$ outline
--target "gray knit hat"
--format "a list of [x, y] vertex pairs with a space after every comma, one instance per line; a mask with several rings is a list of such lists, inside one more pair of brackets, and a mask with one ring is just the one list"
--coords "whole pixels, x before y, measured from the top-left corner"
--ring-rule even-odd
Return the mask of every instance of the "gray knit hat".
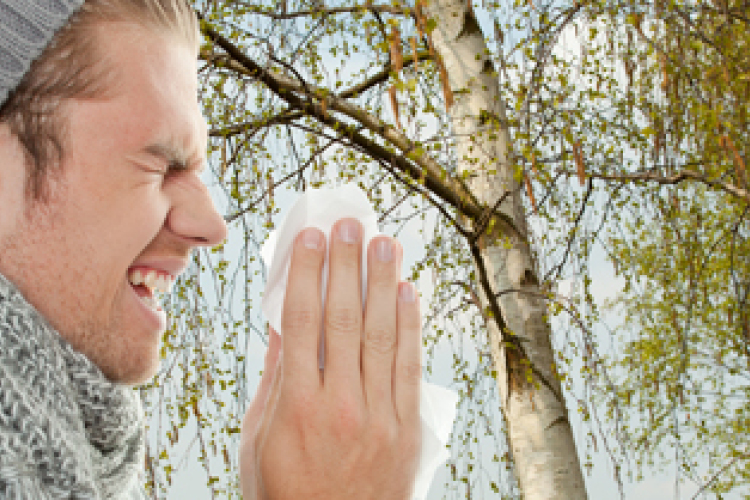
[[84, 0], [0, 0], [0, 106], [4, 103], [10, 92], [20, 83], [34, 59], [40, 55], [58, 30], [64, 26], [70, 16], [83, 4]]

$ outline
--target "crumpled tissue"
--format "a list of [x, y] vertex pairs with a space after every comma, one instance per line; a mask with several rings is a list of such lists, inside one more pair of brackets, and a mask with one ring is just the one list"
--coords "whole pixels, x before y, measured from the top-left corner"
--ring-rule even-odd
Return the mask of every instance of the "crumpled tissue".
[[[366, 251], [369, 241], [379, 234], [376, 215], [365, 193], [355, 185], [348, 184], [334, 189], [311, 189], [305, 192], [292, 207], [276, 231], [271, 234], [261, 250], [261, 255], [268, 270], [267, 280], [262, 303], [262, 310], [272, 328], [281, 333], [281, 317], [293, 242], [299, 232], [306, 227], [315, 227], [322, 230], [328, 240], [332, 226], [341, 218], [349, 217], [358, 219], [364, 228], [362, 262], [366, 264]], [[426, 497], [436, 469], [450, 457], [445, 446], [452, 429], [458, 398], [455, 392], [423, 380], [420, 393], [420, 415], [422, 422], [422, 446], [420, 462], [415, 484], [413, 500], [421, 500]], [[366, 283], [366, 265], [362, 265], [362, 296], [365, 297]], [[325, 295], [328, 259], [326, 255], [323, 273], [323, 298]]]

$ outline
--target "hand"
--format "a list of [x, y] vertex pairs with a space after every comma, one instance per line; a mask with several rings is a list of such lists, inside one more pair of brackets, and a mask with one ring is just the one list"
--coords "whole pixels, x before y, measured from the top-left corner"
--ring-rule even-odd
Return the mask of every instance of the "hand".
[[264, 363], [264, 368], [260, 383], [254, 399], [246, 411], [242, 424], [240, 447], [240, 483], [244, 500], [256, 500], [262, 498], [260, 490], [257, 463], [255, 455], [256, 445], [261, 434], [261, 426], [266, 408], [272, 408], [274, 403], [269, 403], [272, 387], [275, 381], [281, 345], [281, 339], [279, 335], [273, 328], [269, 328], [269, 341]]
[[[421, 321], [418, 302], [413, 285], [399, 282], [402, 251], [398, 243], [384, 235], [373, 239], [368, 249], [367, 301], [363, 315], [361, 293], [361, 225], [355, 219], [340, 220], [332, 229], [326, 312], [321, 311], [321, 271], [326, 250], [322, 232], [308, 227], [295, 240], [283, 310], [281, 339], [272, 331], [261, 387], [242, 424], [241, 479], [244, 499], [265, 500], [323, 499], [328, 500], [371, 499], [410, 500], [420, 451], [419, 391], [421, 376]], [[319, 371], [319, 346], [322, 323], [325, 331], [325, 368]]]

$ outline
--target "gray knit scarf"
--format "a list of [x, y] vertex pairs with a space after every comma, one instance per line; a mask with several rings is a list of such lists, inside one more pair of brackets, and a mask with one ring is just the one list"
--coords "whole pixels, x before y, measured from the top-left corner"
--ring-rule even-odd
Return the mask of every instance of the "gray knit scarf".
[[139, 473], [143, 466], [144, 425], [140, 401], [133, 388], [112, 384], [91, 361], [64, 341], [7, 279], [0, 275], [0, 500], [93, 499], [144, 499]]

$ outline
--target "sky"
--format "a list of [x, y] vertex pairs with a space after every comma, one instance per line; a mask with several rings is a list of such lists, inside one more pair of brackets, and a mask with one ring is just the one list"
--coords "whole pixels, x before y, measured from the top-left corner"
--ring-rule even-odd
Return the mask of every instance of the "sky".
[[[197, 459], [197, 445], [182, 441], [177, 448], [177, 453], [184, 456], [181, 465], [173, 475], [173, 485], [168, 498], [172, 500], [195, 499], [199, 500], [211, 498], [205, 483], [205, 473]], [[693, 499], [697, 487], [683, 484], [676, 485], [673, 469], [648, 475], [638, 483], [624, 485], [624, 498], [628, 500], [674, 500]], [[602, 451], [594, 454], [594, 467], [585, 477], [588, 494], [591, 500], [619, 498], [618, 486], [613, 478], [609, 460]], [[622, 285], [602, 255], [595, 253], [590, 263], [593, 295], [600, 300], [614, 297]], [[400, 236], [405, 252], [404, 270], [423, 257], [423, 243], [416, 227], [407, 226]], [[257, 385], [259, 379], [257, 372], [262, 365], [262, 358], [265, 347], [259, 339], [254, 339], [249, 351], [247, 378], [248, 388]], [[442, 498], [443, 484], [448, 476], [448, 469], [440, 468], [427, 500]], [[578, 54], [580, 49], [574, 34], [570, 30], [562, 36], [561, 54]], [[579, 449], [585, 449], [585, 432], [577, 412], [570, 412], [575, 438]], [[431, 377], [447, 385], [453, 379], [453, 372], [448, 362]], [[580, 285], [571, 279], [560, 284], [559, 293], [574, 296]], [[242, 240], [236, 231], [229, 236], [229, 246]], [[292, 197], [280, 204], [282, 216], [290, 205]], [[429, 283], [420, 283], [420, 291], [425, 296], [429, 293]], [[188, 426], [183, 432], [189, 436], [195, 431]], [[738, 500], [739, 496], [728, 495], [726, 500]], [[568, 409], [575, 408], [575, 404], [569, 400]], [[484, 498], [492, 498], [491, 494], [484, 492]], [[483, 26], [487, 33], [492, 27]]]
[[[211, 498], [205, 482], [205, 473], [198, 461], [198, 445], [182, 442], [176, 449], [177, 456], [185, 454], [174, 476], [168, 499], [174, 500]], [[674, 500], [692, 499], [696, 488], [681, 484], [677, 493], [673, 474], [667, 471], [646, 476], [642, 482], [625, 485], [624, 491], [626, 500]], [[609, 460], [604, 453], [594, 454], [594, 466], [590, 474], [585, 476], [589, 498], [593, 500], [619, 498], [618, 487], [612, 476]], [[615, 295], [623, 284], [615, 275], [601, 255], [595, 256], [592, 264], [592, 293], [601, 300]], [[423, 257], [422, 237], [418, 232], [418, 225], [410, 224], [401, 232], [399, 239], [404, 247], [404, 270]], [[265, 347], [260, 340], [255, 339], [249, 350], [247, 377], [248, 388], [257, 385], [259, 378], [255, 367], [260, 368]], [[447, 468], [441, 467], [435, 477], [427, 500], [440, 499], [444, 490], [443, 485], [449, 476]], [[434, 365], [439, 368], [431, 378], [434, 382], [450, 385], [454, 374], [449, 362], [438, 362]], [[585, 438], [585, 431], [576, 412], [571, 412], [571, 419], [578, 448], [583, 449]], [[576, 282], [567, 281], [561, 284], [560, 293], [575, 296]], [[429, 283], [420, 283], [419, 289], [424, 301], [429, 291]], [[192, 422], [183, 432], [183, 436], [191, 436], [195, 432]], [[280, 218], [284, 214], [293, 198], [289, 197], [282, 207]], [[230, 233], [229, 242], [240, 241], [239, 235]], [[726, 500], [739, 500], [739, 496], [727, 496]], [[576, 407], [572, 401], [568, 401], [568, 409]], [[483, 498], [493, 498], [491, 493], [485, 492]]]

